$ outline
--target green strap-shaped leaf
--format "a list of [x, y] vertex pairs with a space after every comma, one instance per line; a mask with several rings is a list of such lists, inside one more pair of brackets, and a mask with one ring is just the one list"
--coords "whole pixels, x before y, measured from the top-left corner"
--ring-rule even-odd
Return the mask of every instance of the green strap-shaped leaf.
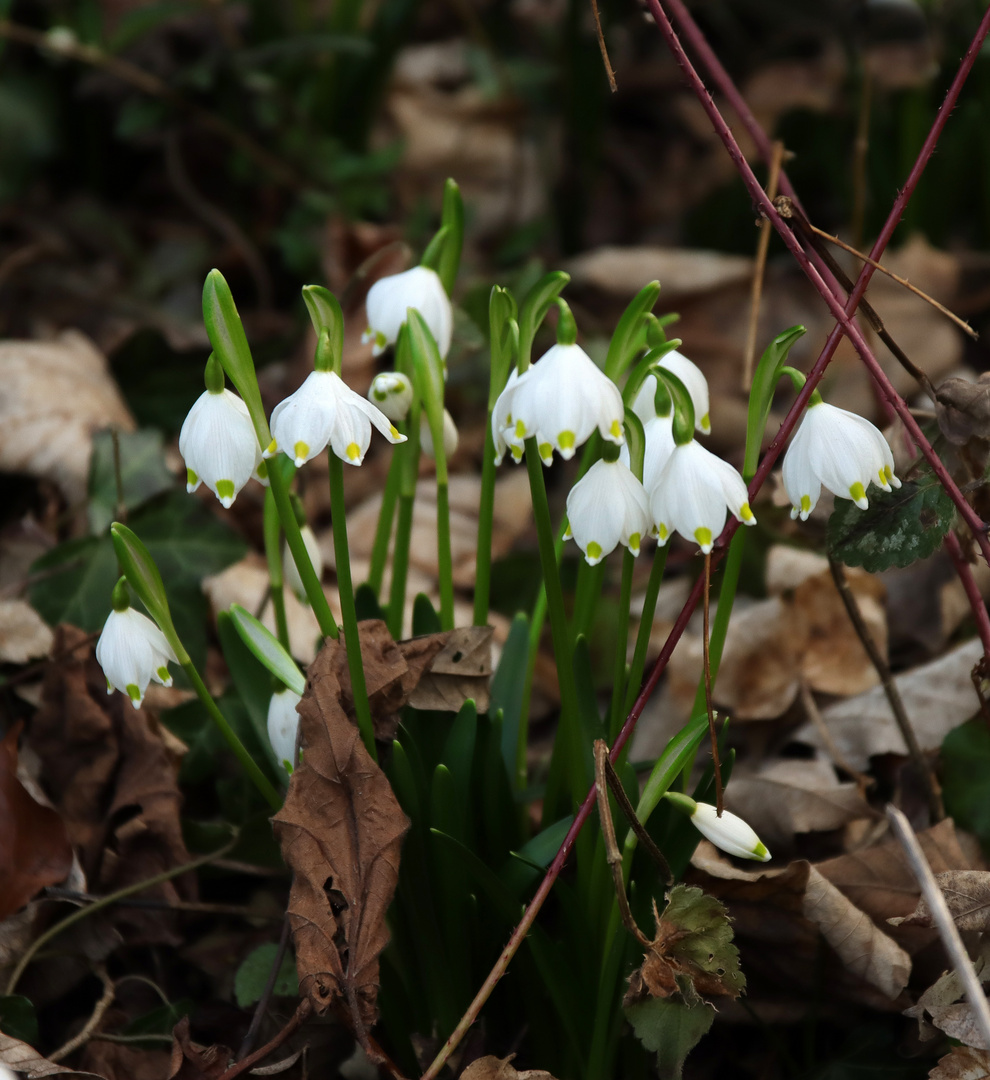
[[188, 657], [178, 641], [168, 604], [167, 596], [161, 575], [147, 548], [132, 530], [116, 521], [111, 527], [111, 536], [119, 564], [130, 585], [165, 636], [176, 653], [180, 663], [188, 661]]
[[766, 348], [756, 368], [749, 399], [745, 458], [742, 475], [747, 482], [752, 479], [756, 472], [763, 435], [771, 407], [776, 386], [790, 349], [798, 339], [806, 333], [806, 328], [796, 324], [775, 337]]
[[457, 278], [463, 245], [464, 229], [464, 209], [459, 187], [453, 179], [448, 178], [445, 183], [442, 213], [442, 226], [448, 230], [436, 268], [446, 292], [450, 296]]
[[238, 604], [232, 604], [230, 610], [231, 620], [242, 640], [258, 660], [289, 689], [301, 696], [305, 690], [305, 679], [294, 660], [282, 646], [274, 635], [253, 616]]
[[518, 368], [521, 374], [529, 367], [532, 345], [536, 332], [556, 298], [570, 280], [570, 276], [563, 271], [554, 271], [547, 274], [536, 283], [525, 298], [519, 316], [519, 341]]

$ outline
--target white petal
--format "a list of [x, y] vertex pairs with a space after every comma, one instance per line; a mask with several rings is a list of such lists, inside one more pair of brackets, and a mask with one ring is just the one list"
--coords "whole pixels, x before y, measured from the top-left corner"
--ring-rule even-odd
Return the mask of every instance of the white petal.
[[368, 392], [368, 399], [377, 408], [393, 423], [404, 420], [408, 414], [412, 399], [413, 392], [411, 383], [407, 376], [399, 372], [384, 372], [375, 376]]
[[287, 771], [291, 771], [295, 757], [295, 750], [299, 719], [296, 707], [302, 698], [287, 688], [273, 692], [268, 709], [267, 724], [269, 739], [277, 759], [287, 767]]
[[225, 389], [217, 393], [206, 391], [198, 398], [183, 423], [179, 439], [179, 448], [187, 467], [187, 490], [195, 490], [202, 481], [228, 508], [253, 474], [262, 455], [248, 410], [244, 402], [230, 391]]
[[[369, 331], [377, 339], [393, 345], [407, 317], [407, 309], [411, 307], [419, 311], [436, 341], [441, 358], [446, 358], [451, 343], [453, 323], [452, 307], [438, 275], [431, 268], [415, 267], [407, 271], [381, 279], [371, 286], [366, 301]], [[376, 343], [374, 351], [377, 356], [385, 347]]]
[[695, 413], [695, 429], [703, 433], [710, 433], [710, 417], [709, 390], [706, 378], [698, 366], [677, 350], [671, 350], [660, 359], [659, 366], [668, 370], [682, 381], [691, 398]]
[[158, 673], [165, 668], [168, 661], [176, 662], [176, 658], [161, 632], [152, 621], [132, 608], [121, 611], [113, 611], [107, 619], [96, 648], [96, 657], [104, 672], [108, 683], [130, 697], [135, 707], [139, 707], [144, 697], [148, 684], [153, 677], [166, 686], [172, 681], [167, 674], [163, 677]]
[[294, 393], [274, 407], [271, 418], [272, 435], [278, 449], [287, 454], [299, 466], [321, 453], [328, 443], [336, 419], [337, 395], [333, 380], [336, 376], [329, 372], [313, 371]]
[[743, 858], [766, 862], [772, 857], [753, 829], [742, 819], [726, 810], [718, 817], [716, 806], [699, 802], [690, 820], [702, 834], [716, 846], [730, 854]]

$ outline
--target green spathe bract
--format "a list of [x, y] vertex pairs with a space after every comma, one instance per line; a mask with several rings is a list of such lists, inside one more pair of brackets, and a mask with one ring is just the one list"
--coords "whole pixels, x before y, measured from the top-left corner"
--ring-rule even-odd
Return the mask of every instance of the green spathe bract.
[[232, 604], [230, 610], [231, 620], [243, 642], [260, 662], [287, 687], [298, 695], [302, 695], [305, 689], [305, 679], [295, 662], [273, 634], [257, 619], [238, 604]]

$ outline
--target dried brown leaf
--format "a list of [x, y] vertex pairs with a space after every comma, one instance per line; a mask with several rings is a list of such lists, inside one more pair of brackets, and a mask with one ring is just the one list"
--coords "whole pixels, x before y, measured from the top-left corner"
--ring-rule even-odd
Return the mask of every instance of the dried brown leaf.
[[93, 433], [109, 426], [128, 431], [135, 425], [112, 377], [106, 359], [83, 334], [69, 330], [53, 341], [7, 341], [0, 344], [0, 379], [5, 391], [0, 397], [0, 470], [25, 473], [54, 481], [72, 503], [85, 497]]
[[[458, 711], [466, 699], [473, 699], [480, 713], [487, 711], [489, 703], [489, 681], [491, 674], [491, 647], [493, 632], [490, 627], [462, 627], [446, 633], [446, 642], [410, 693], [409, 704], [416, 708], [426, 710]], [[399, 643], [401, 648], [409, 643]]]
[[938, 1063], [929, 1073], [929, 1080], [985, 1080], [990, 1074], [990, 1055], [988, 1051], [967, 1046], [954, 1047], [951, 1052], [940, 1059]]
[[[937, 874], [936, 880], [944, 895], [950, 912], [960, 931], [984, 931], [990, 927], [990, 871], [950, 871]], [[925, 899], [919, 899], [917, 907], [909, 916], [887, 919], [891, 925], [912, 925], [930, 927], [935, 925]]]
[[[936, 1029], [959, 1038], [970, 1045], [986, 1049], [981, 1031], [976, 1025], [972, 1009], [963, 999], [966, 994], [961, 979], [955, 970], [944, 971], [937, 980], [920, 995], [916, 1004], [904, 1010], [904, 1015], [917, 1019], [919, 1036], [922, 1041], [928, 1041], [936, 1035]], [[983, 941], [979, 953], [974, 959], [974, 970], [983, 985], [990, 979], [990, 969], [987, 965], [987, 960], [990, 955], [990, 943]]]
[[990, 440], [990, 373], [982, 373], [975, 382], [960, 378], [948, 378], [936, 388], [935, 410], [940, 430], [951, 443], [962, 447], [974, 439]]
[[530, 1070], [518, 1071], [510, 1064], [516, 1055], [512, 1054], [503, 1059], [493, 1056], [488, 1056], [478, 1059], [470, 1064], [461, 1074], [461, 1080], [554, 1080], [553, 1076], [545, 1070]]
[[93, 1040], [86, 1044], [81, 1057], [81, 1065], [111, 1080], [167, 1080], [171, 1069], [171, 1054], [166, 1050], [146, 1049], [99, 1040]]
[[191, 1042], [188, 1017], [183, 1017], [173, 1030], [174, 1043], [172, 1047], [170, 1069], [167, 1080], [217, 1080], [228, 1069], [228, 1063], [233, 1055], [230, 1049], [224, 1046], [199, 1047]]
[[5, 822], [0, 832], [0, 921], [17, 911], [42, 889], [65, 879], [72, 865], [72, 851], [64, 824], [55, 810], [36, 801], [17, 778], [18, 740], [22, 724], [17, 723], [10, 728], [0, 745], [0, 821]]
[[103, 1076], [90, 1072], [85, 1072], [68, 1068], [54, 1063], [43, 1057], [28, 1044], [0, 1032], [0, 1063], [15, 1071], [28, 1080], [39, 1080], [44, 1077], [60, 1075], [66, 1078], [80, 1078], [80, 1080], [105, 1080]]
[[[135, 710], [122, 694], [107, 695], [105, 679], [85, 634], [72, 626], [58, 627], [53, 654], [60, 659], [50, 662], [45, 673], [42, 704], [31, 725], [30, 744], [42, 762], [41, 780], [66, 825], [70, 841], [76, 849], [89, 886], [94, 893], [110, 892], [190, 861], [183, 841], [180, 820], [181, 795], [177, 783], [178, 761], [147, 709]], [[134, 941], [173, 943], [178, 940], [169, 918], [134, 908], [115, 911], [113, 925]], [[168, 902], [178, 899], [195, 899], [195, 878], [185, 876], [158, 886], [151, 894]]]
[[288, 908], [301, 990], [320, 1015], [340, 1000], [350, 1011], [356, 1032], [372, 1055], [365, 1034], [376, 1021], [380, 954], [389, 938], [385, 915], [396, 886], [401, 842], [409, 825], [386, 778], [365, 749], [356, 726], [343, 709], [346, 662], [341, 642], [328, 642], [311, 666], [305, 694], [299, 706], [302, 758], [299, 768], [293, 773], [286, 802], [274, 820], [275, 832], [294, 877]]
[[46, 656], [50, 651], [53, 639], [52, 631], [31, 606], [22, 600], [1, 600], [0, 605], [0, 661], [10, 663], [23, 663], [31, 659]]

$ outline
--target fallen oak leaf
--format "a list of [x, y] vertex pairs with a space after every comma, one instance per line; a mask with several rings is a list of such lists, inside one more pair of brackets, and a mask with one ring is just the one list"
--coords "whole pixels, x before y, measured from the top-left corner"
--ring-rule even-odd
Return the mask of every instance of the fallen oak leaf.
[[344, 1003], [350, 1012], [355, 1032], [369, 1056], [376, 1055], [367, 1035], [377, 1018], [379, 957], [390, 936], [384, 919], [397, 884], [400, 844], [409, 825], [383, 772], [367, 753], [355, 723], [344, 710], [346, 657], [342, 642], [328, 642], [310, 668], [306, 691], [299, 705], [301, 762], [293, 773], [286, 802], [274, 819], [275, 835], [294, 874], [288, 909], [301, 991], [319, 1015], [338, 1003]]

